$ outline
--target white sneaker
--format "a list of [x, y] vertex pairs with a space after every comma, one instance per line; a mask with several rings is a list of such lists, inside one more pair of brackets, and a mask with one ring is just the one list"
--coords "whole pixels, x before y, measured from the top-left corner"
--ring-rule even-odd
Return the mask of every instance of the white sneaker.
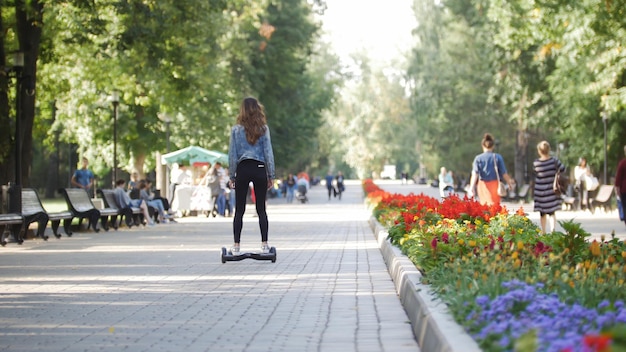
[[236, 256], [240, 254], [240, 247], [238, 246], [233, 246], [231, 249], [231, 253]]
[[263, 254], [268, 254], [270, 251], [270, 246], [266, 244], [264, 246], [263, 244], [261, 249]]

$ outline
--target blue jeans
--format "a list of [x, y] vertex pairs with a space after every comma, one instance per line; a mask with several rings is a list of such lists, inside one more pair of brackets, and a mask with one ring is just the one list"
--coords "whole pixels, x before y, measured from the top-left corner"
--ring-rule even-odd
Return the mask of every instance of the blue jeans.
[[129, 203], [129, 206], [136, 208], [140, 208], [142, 201], [141, 199], [131, 199]]
[[151, 200], [146, 202], [148, 206], [150, 206], [156, 209], [158, 212], [160, 218], [164, 218], [165, 216], [164, 212], [164, 208], [163, 204], [161, 200]]
[[220, 189], [220, 192], [217, 198], [217, 205], [218, 213], [223, 216], [225, 215], [226, 200], [225, 191], [224, 189]]
[[231, 189], [228, 195], [229, 199], [228, 204], [229, 215], [232, 216], [236, 205], [235, 189]]
[[291, 186], [287, 186], [287, 202], [289, 203], [293, 202], [294, 194], [296, 187], [295, 185]]

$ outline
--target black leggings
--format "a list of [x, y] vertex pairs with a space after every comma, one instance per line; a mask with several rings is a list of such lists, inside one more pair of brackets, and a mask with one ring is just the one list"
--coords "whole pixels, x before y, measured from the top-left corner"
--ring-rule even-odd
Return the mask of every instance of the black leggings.
[[236, 206], [233, 223], [234, 243], [240, 243], [241, 234], [243, 225], [243, 217], [246, 207], [246, 201], [249, 188], [249, 182], [253, 183], [256, 201], [256, 209], [258, 216], [262, 242], [267, 242], [268, 238], [268, 221], [265, 204], [266, 204], [267, 186], [267, 174], [265, 164], [259, 161], [250, 159], [246, 159], [239, 163], [236, 170], [235, 186]]

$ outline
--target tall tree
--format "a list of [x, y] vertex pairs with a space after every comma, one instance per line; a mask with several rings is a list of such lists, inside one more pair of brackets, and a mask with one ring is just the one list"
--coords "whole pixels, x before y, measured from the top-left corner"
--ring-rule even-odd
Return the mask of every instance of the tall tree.
[[[245, 1], [202, 1], [188, 0], [152, 2], [135, 1], [113, 2], [97, 2], [94, 10], [86, 15], [79, 6], [60, 6], [52, 8], [50, 22], [50, 54], [45, 62], [46, 80], [49, 97], [57, 99], [58, 119], [55, 123], [63, 126], [63, 138], [80, 146], [79, 152], [90, 156], [97, 174], [102, 175], [113, 167], [113, 125], [110, 96], [115, 91], [120, 92], [117, 144], [120, 169], [146, 171], [155, 166], [152, 152], [165, 149], [165, 123], [157, 118], [161, 113], [171, 117], [172, 144], [177, 148], [192, 144], [225, 151], [228, 135], [225, 117], [232, 114], [232, 102], [239, 85], [231, 76], [227, 64], [233, 38], [240, 37], [236, 32], [241, 21], [249, 21], [261, 8], [257, 6], [245, 6]], [[84, 32], [75, 34], [77, 28]]]
[[495, 54], [490, 33], [484, 26], [487, 22], [485, 6], [480, 1], [472, 2], [454, 1], [446, 2], [446, 7], [442, 3], [427, 1], [416, 1], [416, 14], [419, 25], [416, 30], [417, 40], [409, 70], [409, 75], [413, 81], [412, 108], [418, 127], [416, 135], [420, 145], [421, 159], [432, 176], [436, 175], [440, 166], [445, 166], [460, 175], [468, 177], [474, 155], [480, 152], [480, 137], [487, 132], [493, 133], [498, 141], [498, 152], [505, 154], [505, 160], [510, 164], [514, 148], [513, 137], [506, 113], [500, 110], [500, 102], [491, 100], [489, 93], [493, 86]]
[[262, 26], [250, 33], [250, 63], [243, 75], [249, 83], [249, 94], [256, 94], [266, 108], [278, 167], [284, 172], [302, 169], [313, 161], [311, 151], [317, 143], [316, 138], [318, 129], [321, 124], [322, 111], [330, 106], [333, 94], [319, 94], [326, 89], [333, 93], [332, 83], [328, 86], [311, 69], [311, 60], [319, 29], [313, 18], [311, 5], [305, 0], [277, 0], [270, 3], [260, 20]]
[[[4, 184], [9, 181], [15, 181], [18, 175], [7, 170], [14, 170], [20, 173], [20, 184], [29, 186], [29, 172], [32, 159], [32, 133], [35, 116], [35, 97], [37, 77], [37, 66], [42, 30], [43, 3], [37, 0], [26, 1], [20, 0], [15, 0], [10, 7], [2, 4], [3, 9], [2, 14], [0, 28], [5, 28], [4, 24], [6, 20], [5, 13], [14, 14], [15, 21], [3, 33], [2, 48], [3, 67], [7, 67], [5, 57], [7, 53], [5, 47], [10, 47], [16, 52], [23, 53], [23, 67], [17, 70], [15, 119], [19, 119], [19, 138], [14, 137], [11, 148], [4, 149], [0, 158], [0, 182]], [[7, 122], [10, 120], [9, 116], [8, 81], [5, 76], [0, 82], [0, 106], [1, 119]], [[16, 165], [15, 154], [19, 155], [19, 172]], [[9, 150], [13, 152], [9, 155], [5, 152]], [[14, 153], [17, 147], [18, 152]]]

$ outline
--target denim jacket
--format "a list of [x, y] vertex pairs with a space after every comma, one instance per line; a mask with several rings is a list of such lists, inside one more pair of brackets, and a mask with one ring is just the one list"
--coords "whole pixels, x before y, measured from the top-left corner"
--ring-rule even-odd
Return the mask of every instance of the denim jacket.
[[239, 162], [246, 159], [251, 159], [266, 163], [268, 177], [275, 180], [275, 169], [274, 158], [270, 135], [269, 127], [265, 125], [265, 134], [259, 138], [254, 145], [249, 144], [246, 138], [245, 128], [238, 124], [232, 127], [229, 148], [229, 175], [231, 179], [235, 178], [237, 167]]

